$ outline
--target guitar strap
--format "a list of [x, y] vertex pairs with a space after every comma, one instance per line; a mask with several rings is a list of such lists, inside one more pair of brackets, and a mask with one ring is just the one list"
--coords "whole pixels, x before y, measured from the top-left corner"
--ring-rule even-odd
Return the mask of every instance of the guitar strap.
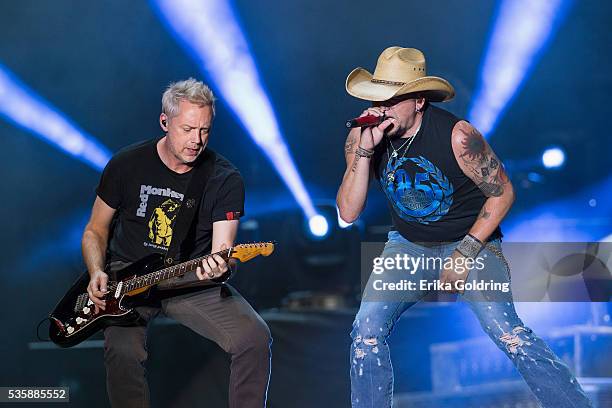
[[[207, 147], [200, 157], [196, 165], [174, 223], [171, 242], [163, 262], [167, 267], [181, 262], [180, 257], [185, 255], [182, 251], [186, 237], [200, 209], [203, 194], [209, 181], [213, 174], [216, 159], [216, 155], [214, 151]], [[187, 284], [194, 279], [188, 279], [186, 275], [174, 278], [165, 281], [159, 285], [161, 289], [173, 288]]]

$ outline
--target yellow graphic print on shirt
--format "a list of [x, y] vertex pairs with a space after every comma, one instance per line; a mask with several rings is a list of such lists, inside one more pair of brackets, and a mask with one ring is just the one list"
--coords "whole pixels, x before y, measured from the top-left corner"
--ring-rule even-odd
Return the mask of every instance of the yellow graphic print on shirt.
[[171, 199], [166, 199], [159, 207], [155, 208], [148, 223], [149, 229], [149, 237], [154, 244], [160, 244], [169, 247], [173, 235], [172, 223], [177, 215], [180, 205], [181, 204]]

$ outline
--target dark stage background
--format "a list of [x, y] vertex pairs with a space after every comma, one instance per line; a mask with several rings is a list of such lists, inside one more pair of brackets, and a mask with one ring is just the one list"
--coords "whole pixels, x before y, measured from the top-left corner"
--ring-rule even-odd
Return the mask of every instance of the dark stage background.
[[[134, 142], [161, 135], [158, 123], [161, 94], [168, 83], [193, 76], [210, 84], [219, 99], [210, 146], [232, 161], [242, 172], [247, 189], [246, 214], [239, 240], [279, 240], [279, 253], [243, 266], [234, 283], [267, 319], [276, 337], [270, 391], [270, 407], [349, 405], [348, 352], [350, 327], [359, 285], [359, 241], [382, 240], [390, 222], [383, 194], [373, 186], [361, 223], [352, 230], [339, 230], [332, 210], [330, 237], [314, 242], [302, 225], [302, 212], [285, 183], [194, 54], [171, 31], [154, 1], [4, 1], [0, 16], [0, 73], [10, 72], [23, 86], [112, 152]], [[473, 119], [469, 111], [482, 84], [483, 63], [504, 2], [480, 0], [387, 1], [230, 1], [295, 166], [312, 201], [321, 207], [333, 202], [344, 171], [344, 121], [359, 114], [368, 105], [345, 94], [345, 76], [358, 65], [372, 71], [380, 51], [392, 45], [420, 48], [427, 57], [427, 73], [447, 78], [456, 88], [457, 98], [441, 106], [462, 117]], [[519, 197], [503, 226], [509, 241], [601, 241], [612, 235], [612, 168], [610, 164], [612, 117], [609, 104], [612, 89], [611, 4], [593, 1], [561, 1], [554, 31], [537, 54], [514, 98], [509, 99], [488, 139], [508, 168]], [[100, 172], [62, 150], [0, 110], [1, 170], [4, 177], [1, 301], [0, 386], [70, 386], [74, 404], [106, 406], [101, 347], [94, 341], [88, 349], [57, 350], [36, 339], [35, 328], [82, 270], [80, 238], [94, 199]], [[224, 406], [227, 362], [218, 348], [178, 325], [163, 321], [153, 328], [150, 370], [157, 406], [192, 406], [194, 393], [209, 401], [209, 406]], [[398, 399], [398, 407], [417, 394], [420, 406], [446, 406], [427, 399], [433, 388], [431, 345], [482, 336], [476, 322], [463, 305], [428, 304], [407, 313], [392, 337]], [[574, 327], [603, 327], [592, 350], [610, 365], [610, 304], [519, 304], [518, 310], [528, 325], [546, 336]], [[337, 288], [346, 303], [330, 312], [288, 306], [287, 296], [297, 291], [318, 291]], [[561, 169], [546, 169], [539, 163], [543, 151], [552, 145], [564, 150], [565, 162]], [[321, 254], [340, 257], [318, 272], [308, 272], [313, 258]], [[517, 48], [527, 35], [516, 31], [505, 46]], [[0, 80], [0, 102], [13, 102]], [[609, 371], [599, 375], [609, 388]], [[459, 400], [453, 406], [473, 406]], [[501, 65], [496, 74], [508, 74]]]

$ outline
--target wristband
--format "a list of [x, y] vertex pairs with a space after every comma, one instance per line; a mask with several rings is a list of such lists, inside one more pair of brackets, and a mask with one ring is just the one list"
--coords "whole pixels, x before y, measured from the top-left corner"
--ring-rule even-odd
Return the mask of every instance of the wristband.
[[482, 242], [472, 235], [468, 233], [459, 244], [456, 248], [457, 251], [467, 258], [476, 258], [476, 257], [485, 245]]

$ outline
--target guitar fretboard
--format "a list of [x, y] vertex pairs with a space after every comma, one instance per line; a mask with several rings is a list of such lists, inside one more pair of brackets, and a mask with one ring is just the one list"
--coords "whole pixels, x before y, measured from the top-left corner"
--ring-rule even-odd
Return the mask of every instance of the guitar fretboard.
[[203, 260], [214, 255], [218, 255], [227, 262], [231, 256], [233, 247], [218, 252], [200, 257], [147, 274], [129, 279], [130, 280], [123, 281], [123, 286], [120, 293], [124, 294], [139, 289], [153, 285], [170, 278], [181, 276], [189, 272], [196, 270]]

